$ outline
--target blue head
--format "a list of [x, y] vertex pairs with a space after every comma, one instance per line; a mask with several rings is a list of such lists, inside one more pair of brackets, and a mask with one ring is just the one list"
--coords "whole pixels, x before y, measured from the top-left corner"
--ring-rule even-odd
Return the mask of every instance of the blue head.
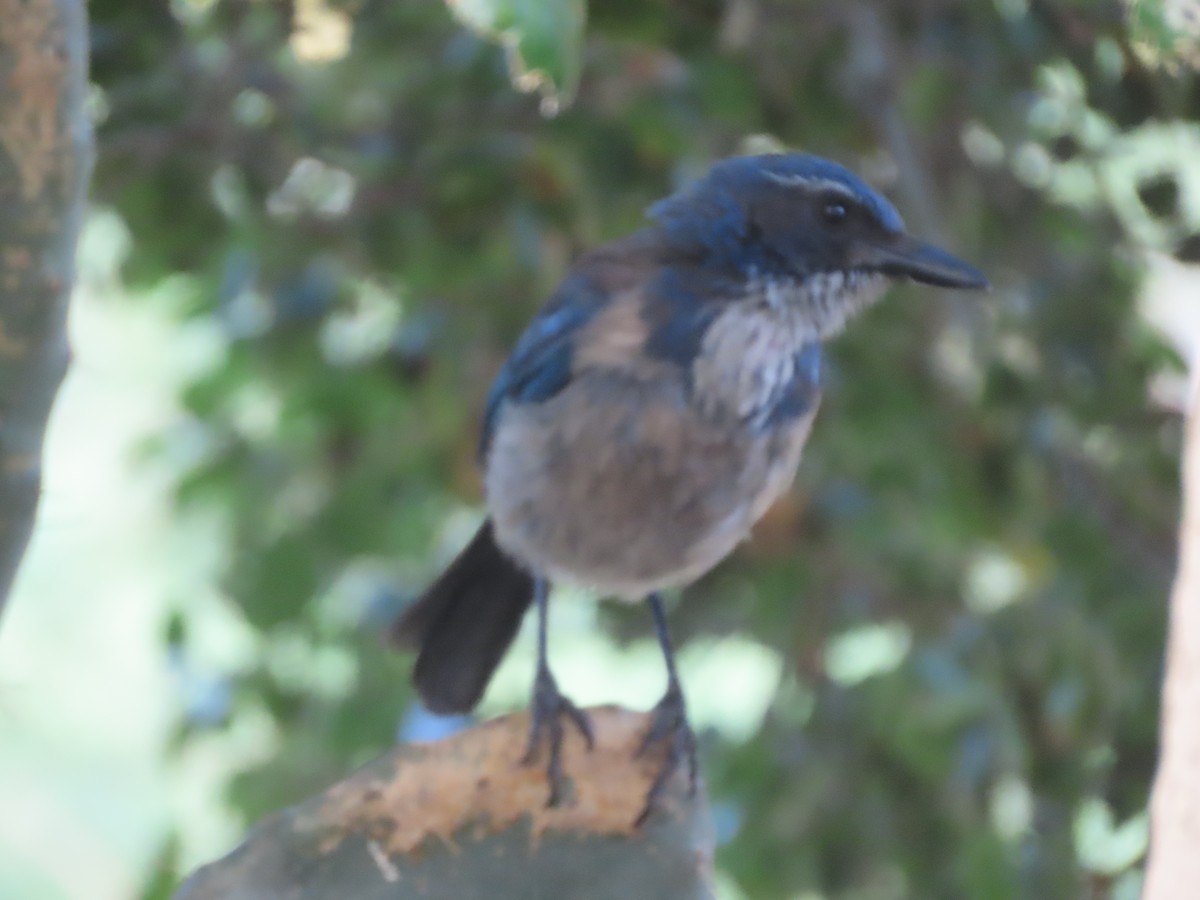
[[988, 284], [980, 272], [942, 250], [907, 236], [902, 218], [888, 200], [843, 166], [809, 154], [779, 154], [730, 158], [716, 164], [703, 179], [651, 207], [648, 214], [659, 223], [666, 239], [679, 251], [729, 276], [801, 286], [811, 279], [841, 279], [838, 283], [882, 282], [886, 278], [906, 278], [942, 287], [981, 288]]

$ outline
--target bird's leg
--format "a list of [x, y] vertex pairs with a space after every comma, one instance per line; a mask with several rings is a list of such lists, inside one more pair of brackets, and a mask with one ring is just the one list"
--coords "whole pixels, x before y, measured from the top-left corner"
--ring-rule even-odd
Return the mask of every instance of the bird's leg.
[[535, 764], [538, 749], [545, 737], [550, 748], [546, 769], [550, 790], [548, 805], [555, 806], [560, 802], [563, 777], [561, 755], [564, 730], [562, 719], [564, 715], [579, 729], [590, 751], [595, 743], [589, 719], [575, 704], [561, 694], [548, 664], [547, 651], [548, 583], [543, 577], [535, 580], [535, 596], [538, 620], [538, 646], [537, 667], [531, 703], [531, 726], [527, 749], [521, 761], [523, 765]]
[[666, 692], [651, 712], [651, 724], [637, 752], [638, 756], [644, 755], [655, 745], [667, 742], [664, 760], [646, 796], [644, 807], [636, 822], [639, 826], [644, 823], [663, 793], [670, 777], [682, 762], [687, 764], [690, 796], [694, 794], [697, 781], [697, 766], [695, 737], [687, 718], [686, 707], [675, 664], [674, 651], [670, 638], [661, 597], [657, 592], [647, 598], [654, 619], [657, 636], [666, 663], [668, 679]]

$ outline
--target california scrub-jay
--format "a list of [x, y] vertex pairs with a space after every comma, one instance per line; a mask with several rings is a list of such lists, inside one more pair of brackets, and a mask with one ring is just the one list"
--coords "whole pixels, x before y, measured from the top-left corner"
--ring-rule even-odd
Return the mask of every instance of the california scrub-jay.
[[547, 739], [551, 804], [559, 799], [564, 715], [592, 743], [587, 716], [560, 693], [547, 663], [547, 602], [550, 582], [567, 582], [630, 601], [648, 600], [666, 663], [669, 687], [653, 713], [642, 751], [667, 741], [666, 758], [646, 801], [645, 818], [675, 767], [685, 761], [694, 787], [695, 753], [659, 592], [694, 582], [727, 556], [792, 482], [821, 396], [822, 341], [840, 332], [849, 318], [879, 299], [891, 280], [906, 279], [941, 287], [979, 290], [988, 284], [980, 272], [944, 251], [908, 236], [893, 205], [837, 163], [809, 155], [783, 154], [733, 158], [720, 162], [701, 180], [649, 208], [650, 226], [583, 255], [522, 335], [487, 397], [480, 448], [489, 517], [469, 544], [421, 598], [405, 610], [390, 632], [395, 641], [418, 649], [413, 681], [426, 705], [437, 713], [467, 712], [476, 705], [533, 600], [538, 608], [538, 655], [527, 763]]

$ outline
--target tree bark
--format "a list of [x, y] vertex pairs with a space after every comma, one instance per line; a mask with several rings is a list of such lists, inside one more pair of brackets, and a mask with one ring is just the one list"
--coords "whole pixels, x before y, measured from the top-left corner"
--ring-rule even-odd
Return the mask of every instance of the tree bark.
[[401, 746], [316, 797], [261, 822], [237, 850], [191, 875], [175, 900], [310, 900], [350, 896], [360, 900], [529, 900], [622, 900], [647, 896], [662, 900], [699, 900], [712, 897], [713, 830], [701, 789], [689, 797], [686, 778], [677, 772], [661, 805], [640, 829], [635, 824], [662, 755], [634, 756], [649, 723], [647, 716], [608, 707], [589, 710], [597, 743], [590, 752], [572, 728], [564, 744], [564, 769], [572, 783], [565, 802], [548, 809], [544, 762], [523, 766], [529, 715], [506, 715], [434, 744]]
[[[1183, 511], [1179, 535], [1178, 566], [1171, 598], [1170, 622], [1162, 699], [1160, 761], [1151, 801], [1151, 848], [1142, 900], [1191, 900], [1200, 894], [1200, 394], [1195, 377], [1189, 403], [1183, 457]], [[1200, 360], [1194, 373], [1200, 373]]]
[[93, 153], [92, 127], [86, 110], [88, 38], [84, 0], [0, 0], [0, 612], [4, 605], [29, 538], [40, 493], [42, 445], [50, 407], [64, 375], [69, 356], [65, 331], [67, 307], [74, 276], [74, 256], [85, 204]]

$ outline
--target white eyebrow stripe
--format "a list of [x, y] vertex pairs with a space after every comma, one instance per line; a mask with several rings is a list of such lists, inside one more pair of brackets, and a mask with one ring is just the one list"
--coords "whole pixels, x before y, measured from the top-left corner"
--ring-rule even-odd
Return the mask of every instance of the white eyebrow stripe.
[[841, 182], [831, 179], [818, 176], [812, 176], [766, 172], [766, 178], [784, 186], [801, 186], [817, 190], [825, 190], [839, 194], [851, 200], [858, 200], [854, 191]]

